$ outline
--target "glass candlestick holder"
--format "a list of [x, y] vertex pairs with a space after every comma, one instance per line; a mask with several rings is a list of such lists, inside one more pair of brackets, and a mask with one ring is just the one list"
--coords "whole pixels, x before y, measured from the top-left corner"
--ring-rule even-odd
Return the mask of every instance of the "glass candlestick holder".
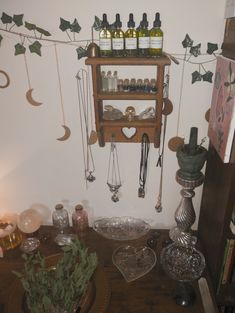
[[25, 238], [22, 242], [21, 246], [21, 250], [26, 253], [30, 253], [34, 251], [39, 247], [40, 243], [39, 239], [35, 237], [35, 234], [38, 230], [42, 224], [42, 219], [41, 214], [37, 211], [33, 209], [28, 209], [19, 214], [17, 222], [17, 225], [21, 232], [25, 234]]

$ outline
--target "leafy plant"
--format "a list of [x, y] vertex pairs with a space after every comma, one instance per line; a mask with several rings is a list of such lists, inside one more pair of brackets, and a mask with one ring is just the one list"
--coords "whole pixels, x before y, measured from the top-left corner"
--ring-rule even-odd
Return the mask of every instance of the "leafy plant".
[[63, 248], [63, 254], [57, 263], [53, 268], [48, 268], [46, 264], [46, 258], [39, 253], [33, 254], [23, 254], [22, 256], [25, 261], [23, 273], [14, 271], [14, 274], [20, 279], [24, 289], [25, 289], [28, 307], [31, 313], [51, 313], [53, 309], [59, 310], [61, 309], [69, 313], [73, 312], [74, 305], [78, 303], [87, 287], [89, 281], [97, 266], [97, 257], [95, 253], [88, 253], [88, 249], [76, 238], [71, 245]]

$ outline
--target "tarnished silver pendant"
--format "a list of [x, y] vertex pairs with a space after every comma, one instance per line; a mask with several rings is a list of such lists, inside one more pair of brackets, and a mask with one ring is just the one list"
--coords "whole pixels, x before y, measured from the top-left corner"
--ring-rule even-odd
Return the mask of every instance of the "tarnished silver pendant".
[[138, 190], [138, 197], [143, 198], [145, 197], [145, 193], [144, 189], [140, 187]]
[[89, 175], [86, 177], [87, 181], [91, 182], [95, 181], [96, 178], [95, 177], [92, 173], [93, 172], [89, 172]]

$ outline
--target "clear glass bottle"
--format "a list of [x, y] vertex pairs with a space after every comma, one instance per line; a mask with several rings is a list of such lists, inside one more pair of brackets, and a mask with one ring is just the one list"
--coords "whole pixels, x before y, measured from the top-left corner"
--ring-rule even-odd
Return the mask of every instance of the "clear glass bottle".
[[116, 92], [118, 91], [118, 72], [116, 71], [114, 71], [113, 76], [113, 91]]
[[81, 233], [85, 232], [88, 228], [89, 227], [88, 218], [87, 212], [84, 209], [82, 205], [79, 204], [75, 206], [75, 210], [72, 215], [72, 223], [73, 229], [75, 233]]
[[158, 57], [162, 55], [163, 43], [163, 32], [160, 27], [161, 27], [160, 14], [157, 12], [155, 16], [155, 19], [153, 23], [153, 27], [150, 31], [150, 47], [149, 51], [151, 56], [153, 56]]
[[137, 42], [138, 32], [135, 28], [135, 24], [132, 13], [130, 13], [129, 16], [129, 20], [127, 24], [128, 29], [127, 30], [125, 33], [125, 55], [129, 57], [133, 57], [137, 55]]
[[123, 57], [124, 55], [124, 33], [121, 28], [122, 26], [122, 24], [120, 20], [120, 15], [118, 14], [116, 14], [116, 19], [114, 25], [115, 28], [112, 33], [112, 52], [114, 57]]
[[101, 74], [101, 80], [102, 90], [103, 92], [107, 92], [108, 88], [108, 81], [105, 71], [102, 71]]
[[112, 56], [112, 41], [111, 43], [112, 37], [111, 32], [109, 29], [109, 24], [107, 20], [107, 15], [105, 14], [103, 14], [103, 18], [101, 26], [102, 27], [99, 33], [99, 37], [100, 55], [102, 57], [108, 57]]
[[149, 54], [149, 31], [148, 27], [147, 14], [145, 13], [143, 13], [143, 18], [141, 22], [140, 23], [140, 28], [138, 32], [138, 54], [141, 56], [148, 56]]
[[59, 233], [63, 233], [67, 231], [69, 227], [69, 220], [68, 211], [64, 208], [62, 204], [57, 204], [55, 207], [55, 209], [52, 214], [52, 216], [53, 226], [57, 229]]

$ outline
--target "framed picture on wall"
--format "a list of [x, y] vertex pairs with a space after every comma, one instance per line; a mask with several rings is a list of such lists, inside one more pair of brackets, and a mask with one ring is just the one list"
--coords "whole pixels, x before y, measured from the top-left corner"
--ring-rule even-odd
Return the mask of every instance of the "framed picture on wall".
[[210, 113], [208, 133], [211, 142], [218, 153], [223, 162], [226, 163], [231, 162], [231, 155], [233, 147], [234, 140], [235, 124], [235, 61], [231, 59], [226, 58], [222, 56], [218, 56], [217, 61], [215, 77], [212, 98]]

